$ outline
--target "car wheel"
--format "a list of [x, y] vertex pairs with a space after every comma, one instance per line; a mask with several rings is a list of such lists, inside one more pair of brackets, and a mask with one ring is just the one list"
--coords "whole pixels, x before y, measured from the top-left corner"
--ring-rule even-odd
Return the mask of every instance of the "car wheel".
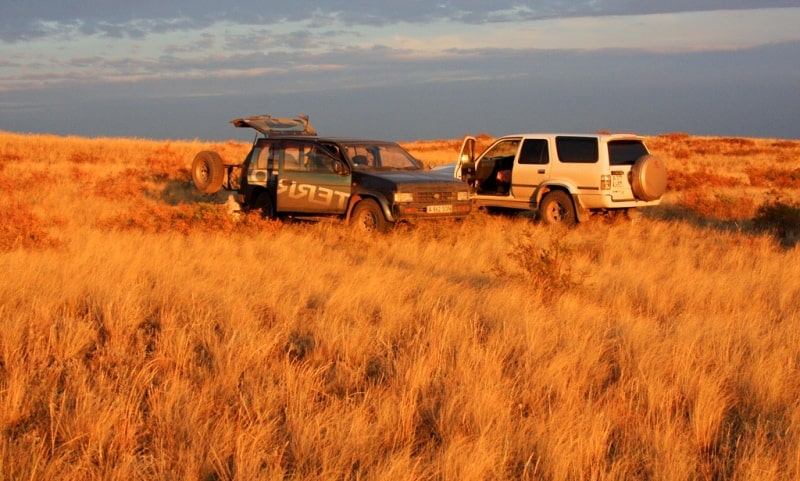
[[359, 201], [356, 205], [351, 215], [350, 223], [356, 230], [364, 232], [385, 232], [388, 228], [389, 224], [377, 202], [371, 199]]
[[576, 217], [574, 207], [570, 196], [564, 192], [559, 190], [555, 190], [545, 195], [541, 203], [539, 211], [541, 218], [546, 224], [551, 225], [559, 224], [569, 226], [573, 226], [576, 222]]
[[216, 152], [210, 151], [201, 151], [195, 157], [192, 166], [192, 180], [196, 188], [201, 192], [208, 194], [213, 194], [220, 190], [224, 177], [224, 166], [221, 158]]
[[271, 197], [267, 191], [262, 191], [256, 198], [252, 208], [260, 210], [261, 216], [263, 218], [272, 219], [276, 219], [276, 214], [274, 204]]
[[640, 210], [635, 208], [629, 208], [625, 210], [624, 216], [627, 220], [633, 223], [639, 222], [642, 218], [642, 214]]
[[636, 160], [631, 170], [632, 180], [631, 178], [632, 189], [636, 197], [644, 201], [651, 201], [659, 199], [666, 192], [667, 178], [667, 172], [665, 163], [659, 157], [652, 155], [644, 155]]

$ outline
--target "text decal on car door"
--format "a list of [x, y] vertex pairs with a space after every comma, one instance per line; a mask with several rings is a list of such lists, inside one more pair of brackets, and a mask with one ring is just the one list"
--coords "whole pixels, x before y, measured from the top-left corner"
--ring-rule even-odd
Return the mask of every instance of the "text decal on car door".
[[335, 205], [339, 210], [344, 209], [350, 194], [344, 191], [339, 191], [332, 189], [309, 184], [303, 184], [293, 183], [289, 186], [279, 185], [277, 192], [280, 195], [288, 192], [289, 199], [298, 200], [307, 198], [309, 202], [320, 205], [327, 206]]

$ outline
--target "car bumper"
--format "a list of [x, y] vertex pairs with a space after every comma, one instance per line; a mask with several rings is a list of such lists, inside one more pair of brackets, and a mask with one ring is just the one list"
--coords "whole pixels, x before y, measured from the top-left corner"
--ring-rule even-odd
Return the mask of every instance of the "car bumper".
[[586, 209], [622, 209], [655, 206], [661, 204], [661, 199], [650, 201], [645, 201], [633, 199], [615, 199], [610, 195], [576, 195], [572, 196]]
[[407, 203], [401, 204], [395, 204], [392, 208], [392, 215], [397, 220], [402, 220], [449, 217], [464, 217], [470, 214], [472, 207], [471, 202], [452, 202], [454, 203], [433, 204]]

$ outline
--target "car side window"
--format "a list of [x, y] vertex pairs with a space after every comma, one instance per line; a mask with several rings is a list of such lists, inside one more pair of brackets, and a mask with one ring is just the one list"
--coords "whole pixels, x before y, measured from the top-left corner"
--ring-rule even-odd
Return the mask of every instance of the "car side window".
[[298, 144], [284, 144], [281, 148], [279, 153], [283, 168], [284, 171], [301, 171], [300, 157], [301, 151], [301, 146]]
[[597, 163], [599, 149], [597, 139], [592, 137], [560, 136], [556, 138], [556, 147], [559, 160], [564, 163]]
[[306, 170], [310, 172], [323, 173], [335, 173], [335, 162], [336, 160], [330, 151], [318, 145], [311, 145], [308, 151], [304, 152], [303, 163]]
[[292, 171], [322, 173], [335, 173], [335, 160], [330, 151], [316, 144], [296, 142], [285, 142], [280, 149], [280, 155], [282, 159], [284, 171]]
[[483, 158], [496, 158], [515, 157], [520, 143], [519, 139], [511, 139], [507, 140], [504, 140], [497, 143], [492, 146], [483, 154]]
[[523, 143], [519, 158], [519, 164], [526, 164], [543, 165], [549, 163], [549, 157], [548, 144], [546, 139], [525, 139]]
[[256, 169], [263, 170], [267, 168], [268, 164], [269, 157], [272, 150], [272, 146], [273, 145], [269, 144], [264, 146], [259, 150], [258, 155], [256, 161]]
[[272, 155], [274, 151], [272, 144], [266, 144], [254, 147], [250, 153], [246, 162], [248, 174], [257, 171], [264, 171], [271, 167]]

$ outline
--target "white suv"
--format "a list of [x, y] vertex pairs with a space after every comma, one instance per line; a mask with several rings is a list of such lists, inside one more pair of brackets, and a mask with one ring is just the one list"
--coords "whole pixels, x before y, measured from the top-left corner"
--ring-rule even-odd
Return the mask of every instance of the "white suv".
[[661, 159], [649, 154], [642, 137], [629, 134], [529, 134], [507, 135], [498, 139], [481, 154], [475, 157], [475, 137], [465, 137], [453, 174], [470, 185], [470, 198], [476, 206], [535, 211], [539, 213], [542, 220], [550, 224], [562, 223], [568, 225], [587, 220], [593, 212], [609, 212], [613, 214], [639, 207], [658, 205], [666, 189], [667, 177], [666, 166]]

